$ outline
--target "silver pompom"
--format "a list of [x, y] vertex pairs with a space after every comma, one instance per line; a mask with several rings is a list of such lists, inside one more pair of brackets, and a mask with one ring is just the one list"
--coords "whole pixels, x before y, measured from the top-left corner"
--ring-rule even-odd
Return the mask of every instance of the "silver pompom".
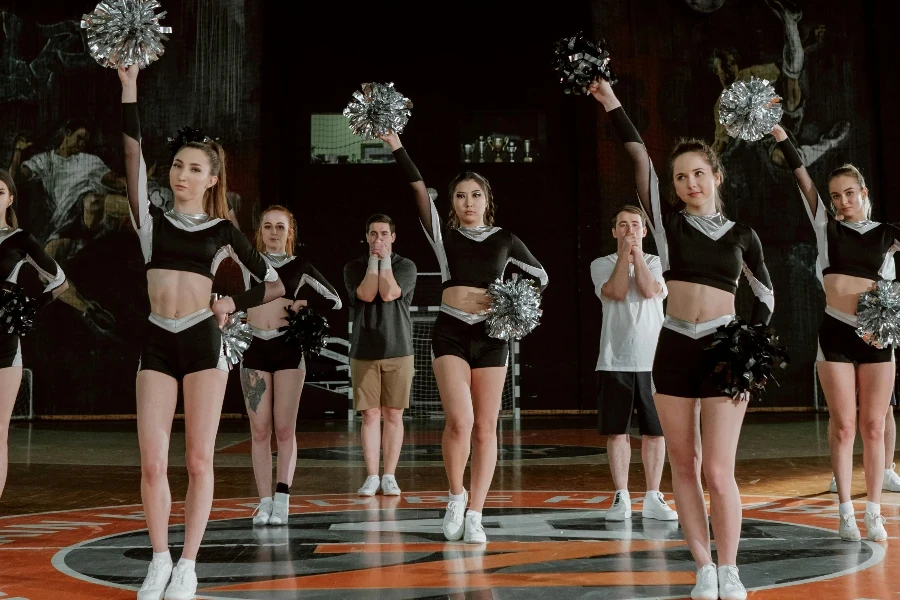
[[781, 98], [777, 95], [768, 80], [751, 77], [750, 82], [736, 81], [722, 92], [720, 97], [719, 122], [726, 127], [727, 132], [730, 136], [749, 141], [756, 141], [771, 133], [772, 129], [782, 118], [783, 108], [780, 103]]
[[243, 310], [229, 315], [222, 330], [222, 339], [225, 356], [228, 362], [229, 369], [240, 362], [244, 353], [249, 347], [253, 337], [251, 328], [245, 321], [247, 315]]
[[880, 349], [890, 346], [896, 348], [900, 342], [900, 283], [893, 281], [877, 281], [873, 290], [861, 293], [857, 307], [857, 326], [856, 333], [870, 345]]
[[87, 41], [90, 54], [101, 66], [110, 68], [127, 67], [137, 63], [141, 69], [157, 60], [165, 52], [161, 41], [168, 40], [165, 34], [172, 33], [172, 28], [159, 26], [159, 20], [166, 16], [166, 12], [154, 13], [161, 5], [157, 0], [108, 0], [99, 3], [93, 12], [82, 16], [81, 27], [87, 30]]
[[394, 84], [364, 83], [361, 91], [353, 92], [353, 99], [343, 111], [343, 115], [350, 120], [350, 128], [353, 133], [368, 140], [374, 139], [378, 136], [392, 133], [401, 134], [407, 123], [411, 114], [412, 102], [394, 89]]
[[541, 311], [540, 306], [541, 297], [539, 288], [532, 280], [525, 278], [519, 278], [517, 274], [513, 274], [511, 278], [505, 282], [499, 278], [490, 285], [486, 293], [492, 297], [492, 306], [484, 312], [489, 316], [486, 322], [488, 335], [494, 338], [508, 340], [520, 340], [540, 324]]

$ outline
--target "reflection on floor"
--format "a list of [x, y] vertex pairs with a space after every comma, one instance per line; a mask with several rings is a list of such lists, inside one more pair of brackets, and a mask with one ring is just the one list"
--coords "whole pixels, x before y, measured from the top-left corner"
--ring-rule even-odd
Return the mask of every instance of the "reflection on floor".
[[[502, 420], [499, 464], [483, 520], [490, 543], [482, 546], [445, 542], [440, 530], [447, 489], [440, 457], [440, 422], [407, 422], [407, 443], [397, 474], [403, 496], [360, 498], [353, 493], [365, 477], [356, 422], [302, 423], [298, 432], [298, 466], [289, 527], [253, 527], [250, 518], [256, 503], [246, 422], [223, 422], [217, 442], [215, 505], [197, 567], [203, 598], [264, 599], [312, 598], [331, 599], [574, 599], [687, 598], [694, 582], [694, 566], [677, 524], [640, 518], [643, 480], [639, 452], [634, 452], [631, 479], [634, 518], [620, 523], [605, 522], [613, 490], [603, 445], [591, 419]], [[139, 500], [140, 473], [134, 422], [128, 423], [15, 423], [10, 432], [10, 475], [0, 506], [0, 598], [134, 599], [151, 553]], [[825, 419], [814, 416], [749, 414], [741, 439], [737, 476], [745, 504], [738, 564], [751, 598], [841, 600], [900, 597], [900, 553], [887, 551], [900, 535], [900, 493], [884, 493], [882, 500], [889, 542], [843, 542], [837, 537], [837, 496], [827, 493], [830, 474]], [[183, 499], [186, 487], [183, 429], [175, 425], [169, 471], [174, 499]], [[183, 504], [177, 503], [173, 511], [170, 539], [174, 557], [181, 552]], [[856, 457], [853, 490], [860, 515], [865, 502], [860, 456]], [[671, 503], [668, 469], [662, 487]]]

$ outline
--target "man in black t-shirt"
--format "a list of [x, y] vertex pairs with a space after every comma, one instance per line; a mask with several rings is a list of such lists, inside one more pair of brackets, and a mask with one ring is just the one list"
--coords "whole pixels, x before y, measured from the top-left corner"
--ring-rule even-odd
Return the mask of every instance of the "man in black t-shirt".
[[[363, 414], [362, 442], [368, 477], [357, 493], [364, 496], [372, 496], [380, 490], [386, 495], [399, 495], [401, 491], [394, 476], [403, 440], [403, 410], [408, 407], [414, 367], [414, 357], [410, 311], [417, 275], [415, 263], [392, 252], [396, 237], [394, 221], [386, 215], [376, 214], [369, 218], [366, 225], [369, 250], [367, 254], [348, 263], [344, 269], [344, 279], [348, 294], [352, 322], [350, 334], [351, 341], [350, 362], [354, 408]], [[382, 446], [384, 453], [384, 476], [379, 478], [379, 465]], [[382, 437], [380, 420], [384, 416], [384, 432]]]

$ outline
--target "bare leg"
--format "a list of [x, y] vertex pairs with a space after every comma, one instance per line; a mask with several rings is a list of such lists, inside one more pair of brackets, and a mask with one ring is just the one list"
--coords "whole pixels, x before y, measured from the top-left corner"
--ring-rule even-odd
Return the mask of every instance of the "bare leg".
[[371, 476], [378, 475], [381, 456], [381, 408], [371, 408], [362, 411], [363, 421], [361, 434], [363, 449], [367, 472], [367, 476]]
[[382, 407], [382, 413], [384, 417], [384, 426], [382, 438], [382, 445], [384, 456], [384, 473], [391, 475], [395, 474], [402, 446], [404, 434], [403, 413], [405, 409], [398, 409], [387, 407]]
[[631, 457], [630, 437], [628, 433], [619, 435], [608, 435], [606, 444], [608, 461], [614, 485], [616, 490], [627, 490], [629, 470]]
[[747, 402], [738, 402], [726, 397], [701, 399], [701, 421], [703, 454], [705, 458], [702, 466], [710, 497], [710, 514], [713, 533], [716, 543], [716, 552], [719, 566], [736, 565], [736, 555], [741, 532], [742, 514], [741, 500], [734, 474], [737, 447], [743, 418], [747, 407]]
[[673, 481], [673, 490], [680, 523], [689, 548], [698, 568], [713, 562], [711, 556], [709, 527], [700, 476], [703, 457], [700, 434], [700, 407], [699, 400], [658, 394], [654, 394], [654, 401], [667, 444]]
[[868, 501], [880, 504], [885, 460], [884, 453], [884, 431], [886, 410], [889, 406], [891, 391], [894, 387], [895, 367], [894, 362], [863, 364], [859, 366], [859, 429], [863, 441], [865, 477]]
[[167, 464], [172, 422], [176, 405], [178, 385], [176, 380], [170, 376], [157, 371], [143, 370], [138, 373], [136, 382], [137, 404], [137, 423], [141, 462], [141, 496], [149, 533], [154, 552], [168, 552], [168, 528], [171, 509], [171, 495], [167, 477]]
[[886, 413], [885, 424], [884, 442], [885, 452], [885, 470], [891, 469], [894, 462], [894, 458], [896, 443], [896, 423], [894, 417], [894, 413], [893, 406], [889, 405]]
[[273, 422], [273, 413], [272, 374], [261, 371], [241, 368], [241, 382], [251, 430], [251, 456], [259, 497], [263, 498], [272, 496], [272, 456], [271, 441]]
[[274, 427], [278, 448], [277, 481], [285, 483], [290, 487], [293, 482], [297, 459], [297, 441], [296, 434], [297, 418], [301, 394], [306, 374], [306, 370], [296, 369], [277, 371], [274, 376], [275, 387], [274, 398]]
[[659, 490], [661, 481], [662, 470], [664, 466], [666, 446], [664, 436], [651, 436], [645, 435], [642, 439], [642, 460], [645, 472], [646, 486], [646, 490]]
[[819, 361], [817, 365], [818, 372], [829, 410], [829, 439], [832, 467], [838, 490], [839, 502], [850, 502], [850, 488], [853, 465], [853, 446], [856, 434], [856, 423], [857, 405], [856, 398], [857, 380], [854, 366], [849, 363]]
[[497, 425], [506, 375], [507, 367], [490, 367], [471, 370], [472, 384], [471, 388], [474, 419], [472, 434], [471, 499], [470, 508], [476, 512], [482, 512], [484, 503], [492, 481], [496, 465], [498, 450]]
[[469, 457], [474, 416], [471, 388], [471, 370], [467, 362], [456, 356], [446, 355], [434, 359], [433, 367], [441, 398], [445, 419], [445, 424], [442, 440], [442, 453], [449, 484], [449, 491], [454, 494], [461, 494], [464, 488], [463, 479], [466, 465]]
[[9, 367], [0, 369], [0, 497], [2, 497], [8, 470], [8, 433], [13, 409], [20, 385], [22, 376], [22, 367]]
[[217, 369], [209, 369], [185, 375], [183, 382], [186, 436], [186, 465], [189, 477], [189, 482], [185, 504], [185, 532], [183, 558], [195, 560], [209, 518], [214, 492], [214, 480], [213, 463], [216, 436], [227, 382], [227, 373]]

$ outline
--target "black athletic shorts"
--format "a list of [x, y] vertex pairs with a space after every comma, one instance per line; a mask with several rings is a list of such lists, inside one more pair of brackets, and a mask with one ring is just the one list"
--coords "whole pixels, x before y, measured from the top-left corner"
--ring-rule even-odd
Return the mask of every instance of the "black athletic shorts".
[[710, 398], [724, 396], [711, 377], [716, 365], [709, 352], [704, 351], [712, 341], [715, 331], [697, 339], [663, 326], [661, 330], [653, 362], [652, 377], [655, 393], [686, 398]]
[[442, 356], [449, 355], [460, 357], [468, 363], [471, 368], [504, 367], [508, 365], [509, 345], [507, 341], [490, 337], [487, 332], [485, 322], [470, 324], [441, 311], [437, 316], [432, 335], [432, 351], [435, 358]]
[[650, 436], [662, 436], [663, 434], [653, 399], [651, 372], [597, 371], [598, 379], [598, 432], [602, 435], [630, 434], [632, 417], [636, 410], [640, 434]]
[[821, 324], [819, 332], [819, 349], [816, 360], [861, 364], [892, 362], [894, 357], [892, 348], [879, 349], [870, 345], [860, 338], [855, 327], [836, 318], [826, 313]]
[[282, 335], [270, 339], [266, 339], [254, 336], [250, 345], [243, 355], [241, 364], [242, 368], [272, 373], [283, 370], [304, 369], [306, 368], [303, 354], [296, 344], [286, 342], [286, 336]]
[[20, 339], [19, 336], [15, 334], [4, 333], [0, 335], [0, 368], [6, 368], [16, 366], [22, 367]]
[[177, 332], [170, 331], [152, 322], [148, 326], [149, 333], [147, 342], [141, 354], [139, 370], [151, 370], [164, 373], [180, 381], [185, 375], [209, 369], [218, 369], [228, 371], [222, 345], [222, 336], [216, 318], [211, 315], [197, 323]]

